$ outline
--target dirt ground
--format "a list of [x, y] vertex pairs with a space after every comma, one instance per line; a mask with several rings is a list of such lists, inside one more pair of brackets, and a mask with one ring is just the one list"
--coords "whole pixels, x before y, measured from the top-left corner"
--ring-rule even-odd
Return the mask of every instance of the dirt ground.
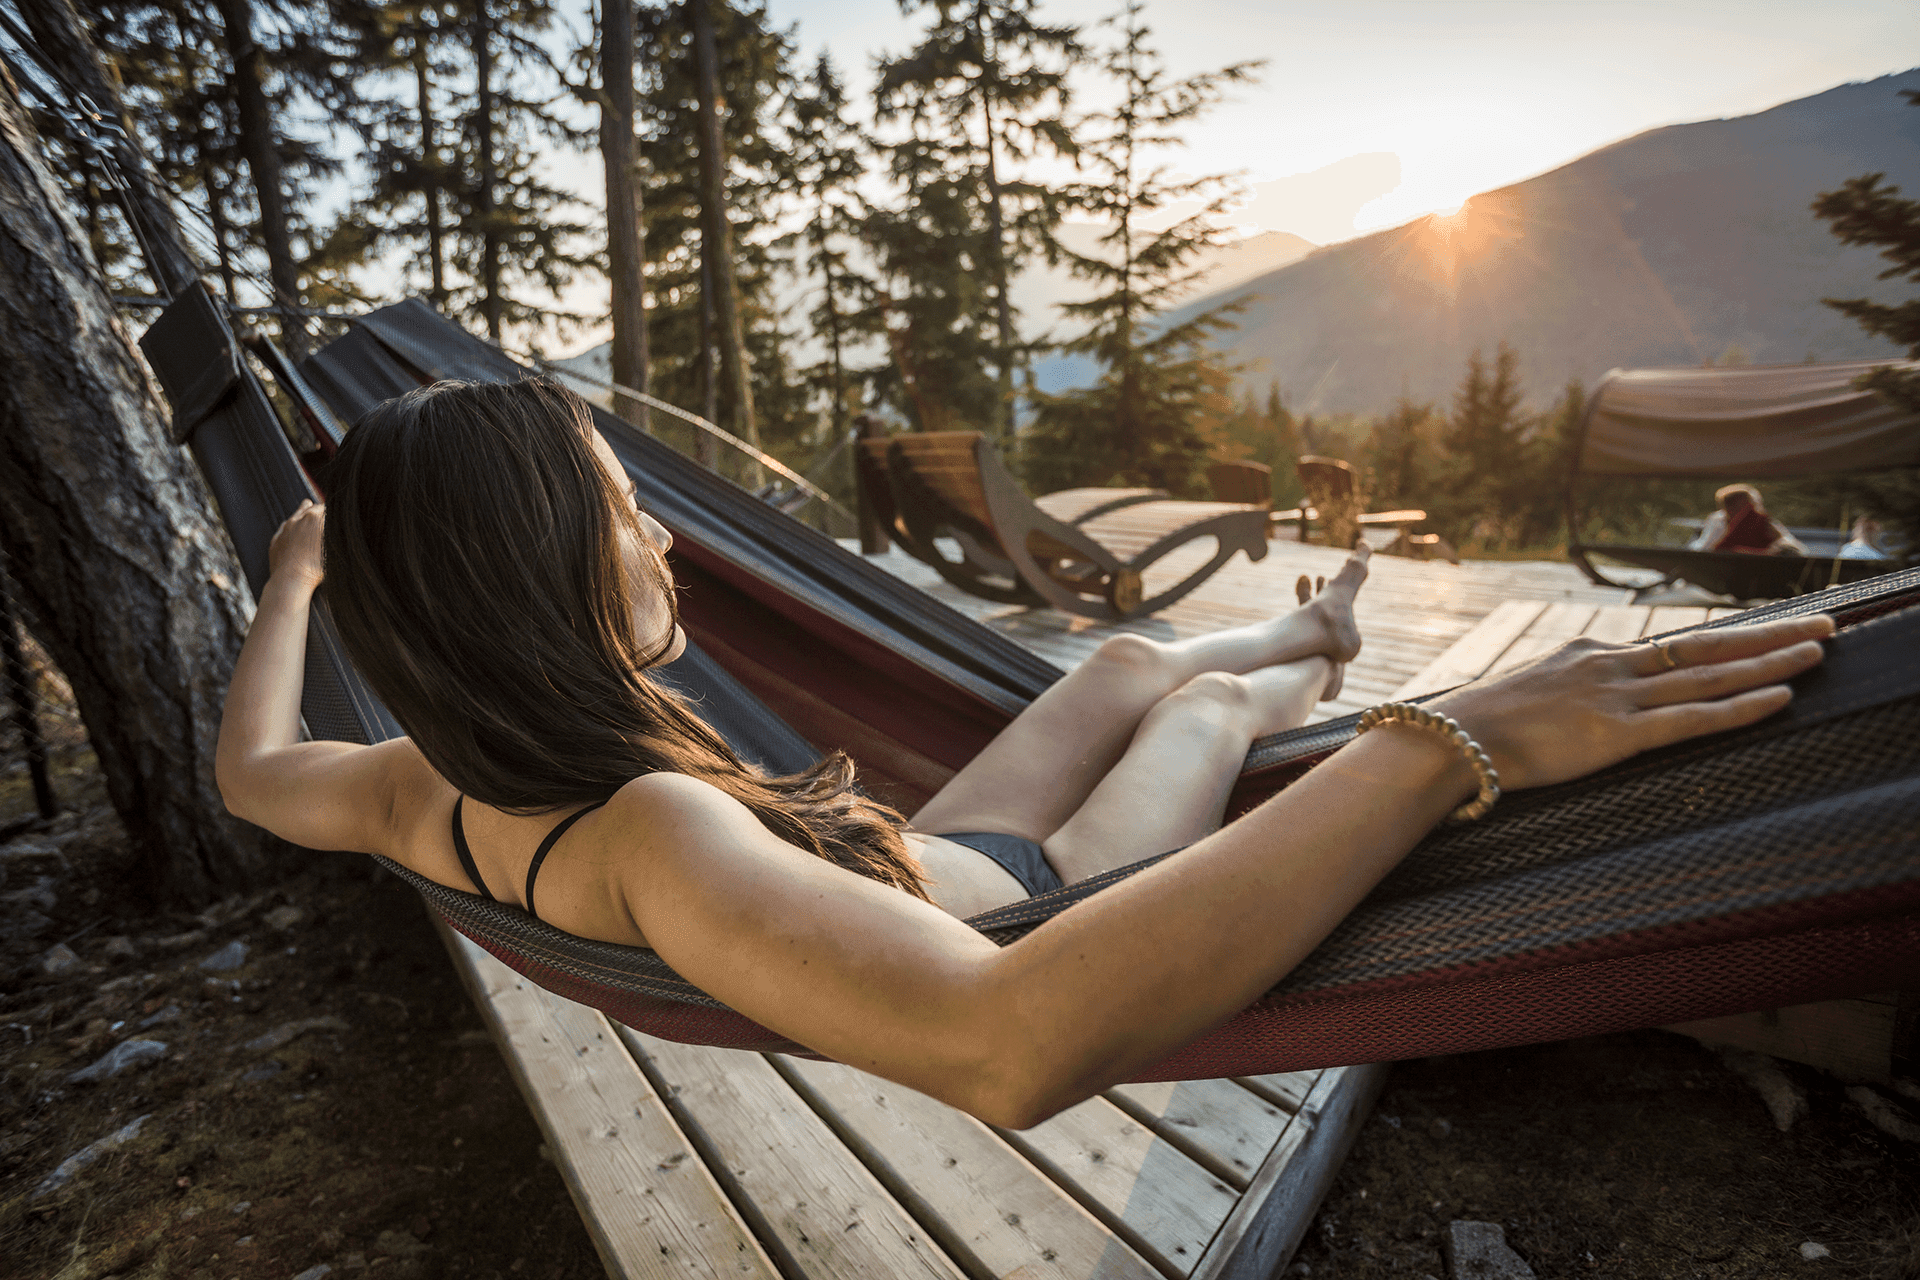
[[[72, 714], [51, 721], [64, 816], [0, 846], [0, 1278], [245, 1280], [593, 1278], [603, 1272], [538, 1132], [411, 891], [344, 856], [327, 856], [282, 888], [193, 916], [156, 914], [126, 891], [129, 852]], [[1493, 1222], [1540, 1277], [1920, 1277], [1920, 1149], [1871, 1125], [1832, 1078], [1788, 1064], [1811, 1109], [1788, 1134], [1777, 1131], [1759, 1096], [1712, 1052], [1678, 1036], [1649, 1032], [1401, 1064], [1286, 1275], [1322, 1277], [1447, 1277], [1440, 1241], [1453, 1219]], [[18, 753], [0, 756], [0, 829], [31, 810]], [[166, 1046], [105, 1080], [73, 1083], [72, 1073], [137, 1040]], [[64, 971], [46, 972], [57, 943], [73, 954]], [[81, 1168], [70, 1157], [117, 1135]]]

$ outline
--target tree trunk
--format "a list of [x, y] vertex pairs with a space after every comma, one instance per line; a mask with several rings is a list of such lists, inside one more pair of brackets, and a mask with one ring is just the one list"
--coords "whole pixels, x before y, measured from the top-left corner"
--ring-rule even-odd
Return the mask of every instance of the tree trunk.
[[70, 0], [19, 0], [19, 7], [36, 42], [64, 80], [86, 95], [122, 131], [111, 149], [129, 191], [127, 215], [145, 243], [148, 271], [162, 295], [173, 297], [198, 284], [201, 272], [183, 237], [169, 197], [136, 140], [137, 135], [123, 105], [118, 80], [101, 61], [90, 34]]
[[832, 258], [824, 229], [827, 224], [828, 210], [822, 201], [818, 224], [822, 229], [815, 240], [824, 280], [824, 303], [828, 324], [829, 351], [832, 385], [832, 424], [836, 440], [845, 431], [852, 414], [847, 402], [843, 353], [843, 319], [839, 310]]
[[303, 360], [310, 351], [301, 310], [303, 302], [297, 267], [293, 259], [283, 176], [264, 86], [264, 60], [251, 32], [251, 0], [218, 0], [231, 62], [241, 147], [255, 188], [275, 305], [281, 311], [281, 341], [294, 360]]
[[421, 162], [426, 175], [422, 191], [425, 207], [425, 220], [430, 269], [430, 297], [436, 309], [444, 309], [448, 296], [445, 281], [442, 214], [439, 187], [439, 158], [431, 97], [429, 54], [424, 28], [418, 28], [414, 34], [413, 65], [415, 73], [420, 137]]
[[[722, 424], [756, 447], [759, 441], [745, 351], [724, 186], [726, 164], [719, 110], [717, 51], [710, 0], [688, 0], [693, 19], [699, 123], [698, 159], [701, 194], [701, 250], [713, 288], [713, 303], [727, 416]], [[763, 480], [758, 462], [750, 462], [746, 469], [746, 484], [756, 488]]]
[[497, 174], [495, 146], [494, 93], [492, 83], [493, 60], [489, 0], [476, 0], [472, 39], [476, 80], [477, 185], [473, 205], [482, 234], [481, 276], [483, 314], [490, 338], [499, 343], [502, 335], [503, 300], [500, 291], [502, 246], [495, 217]]
[[1015, 336], [1011, 312], [1009, 270], [1005, 249], [1005, 235], [1002, 193], [997, 174], [995, 129], [990, 100], [983, 87], [981, 101], [985, 131], [985, 175], [991, 244], [990, 261], [996, 300], [998, 383], [1000, 394], [1000, 419], [993, 427], [1003, 440], [1012, 440], [1014, 421], [1013, 405]]
[[[635, 103], [633, 69], [635, 41], [633, 0], [604, 0], [601, 64], [603, 95], [600, 127], [605, 176], [612, 335], [611, 370], [613, 383], [645, 393], [649, 391], [649, 342], [644, 299], [644, 241], [641, 218], [641, 195], [635, 143]], [[650, 422], [646, 405], [615, 390], [613, 402], [615, 413], [645, 430]]]
[[284, 865], [277, 841], [226, 815], [212, 771], [221, 702], [246, 627], [249, 603], [241, 572], [188, 455], [174, 446], [148, 374], [116, 317], [103, 280], [40, 157], [40, 146], [9, 82], [0, 74], [0, 366], [0, 542], [29, 625], [71, 683], [113, 802], [138, 853], [145, 886], [162, 900], [194, 906], [274, 878]]
[[[718, 423], [720, 416], [718, 405], [718, 389], [715, 365], [715, 331], [711, 264], [703, 256], [700, 267], [700, 347], [699, 370], [702, 395], [702, 416], [710, 423]], [[719, 440], [710, 433], [701, 430], [696, 439], [696, 460], [710, 471], [719, 468]]]

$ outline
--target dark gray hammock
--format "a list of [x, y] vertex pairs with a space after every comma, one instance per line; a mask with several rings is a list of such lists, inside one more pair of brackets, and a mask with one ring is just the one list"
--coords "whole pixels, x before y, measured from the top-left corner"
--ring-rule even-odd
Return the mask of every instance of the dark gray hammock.
[[[1253, 1074], [1475, 1049], [1666, 1023], [1912, 984], [1920, 975], [1920, 643], [1920, 573], [1905, 573], [1748, 613], [1747, 619], [1826, 610], [1844, 621], [1828, 662], [1800, 682], [1793, 707], [1761, 726], [1652, 753], [1577, 783], [1508, 796], [1485, 822], [1437, 830], [1269, 997], [1145, 1073], [1151, 1080]], [[939, 769], [956, 767], [1059, 673], [1009, 642], [911, 589], [607, 414], [597, 416], [649, 510], [672, 530], [693, 647], [669, 672], [742, 755], [780, 771], [815, 759], [815, 744], [845, 747], [884, 786], [924, 794]], [[213, 303], [195, 294], [172, 307], [143, 341], [212, 486], [256, 591], [264, 579], [266, 539], [311, 488], [280, 422]], [[657, 1036], [738, 1047], [798, 1049], [684, 983], [654, 952], [573, 938], [512, 908], [435, 884], [394, 866], [452, 926], [538, 983]], [[313, 390], [345, 418], [383, 398], [437, 377], [514, 378], [529, 372], [415, 302], [376, 311], [304, 366]], [[343, 660], [323, 606], [315, 606], [304, 713], [314, 736], [374, 742], [399, 732]], [[1238, 797], [1247, 804], [1279, 788], [1352, 737], [1351, 718], [1263, 740], [1250, 755]], [[983, 915], [969, 922], [1004, 945], [1139, 866]], [[289, 397], [302, 394], [297, 374], [281, 372]]]

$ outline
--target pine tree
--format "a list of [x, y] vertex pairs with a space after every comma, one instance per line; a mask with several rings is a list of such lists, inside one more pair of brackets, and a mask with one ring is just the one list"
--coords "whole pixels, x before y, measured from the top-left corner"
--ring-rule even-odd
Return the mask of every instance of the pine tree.
[[484, 324], [489, 337], [499, 341], [506, 326], [586, 319], [532, 300], [531, 289], [555, 299], [579, 270], [594, 265], [592, 251], [579, 244], [592, 228], [565, 215], [575, 204], [571, 194], [539, 178], [540, 142], [577, 147], [587, 143], [590, 135], [567, 122], [557, 108], [563, 81], [540, 39], [554, 23], [556, 11], [550, 0], [459, 0], [456, 12], [472, 75], [472, 88], [457, 123], [462, 180], [454, 231], [454, 263], [469, 282], [453, 291], [454, 305]]
[[891, 205], [868, 209], [860, 236], [877, 264], [876, 308], [888, 358], [869, 378], [876, 398], [900, 412], [916, 430], [981, 429], [1001, 420], [1004, 401], [999, 381], [993, 374], [997, 335], [981, 270], [987, 224], [950, 146], [928, 129], [917, 126], [916, 136], [884, 146], [889, 173], [901, 194]]
[[70, 189], [84, 212], [90, 246], [108, 281], [130, 283], [131, 274], [142, 270], [157, 292], [172, 297], [197, 283], [200, 269], [183, 237], [174, 205], [151, 163], [123, 101], [119, 82], [103, 59], [82, 16], [70, 0], [20, 0], [19, 9], [35, 48], [32, 59], [46, 59], [42, 69], [53, 81], [43, 87], [55, 95], [91, 102], [101, 117], [90, 138], [80, 136], [75, 127], [88, 127], [71, 114], [42, 109], [32, 113], [58, 172], [66, 173]]
[[1380, 506], [1418, 506], [1432, 486], [1436, 465], [1435, 437], [1440, 427], [1434, 403], [1416, 401], [1404, 391], [1387, 414], [1373, 425], [1364, 454], [1364, 467], [1373, 475], [1368, 495], [1370, 503]]
[[1515, 543], [1520, 539], [1513, 515], [1527, 481], [1520, 463], [1528, 422], [1522, 411], [1522, 393], [1518, 376], [1518, 353], [1502, 340], [1490, 368], [1479, 348], [1470, 355], [1442, 440], [1447, 456], [1439, 493], [1428, 509], [1457, 541], [1470, 540], [1484, 544]]
[[[747, 356], [726, 189], [727, 151], [720, 116], [723, 107], [712, 0], [685, 0], [692, 26], [698, 133], [696, 139], [700, 201], [700, 253], [705, 291], [711, 302], [713, 346], [719, 355], [721, 422], [755, 447], [759, 442]], [[748, 482], [756, 486], [761, 478], [757, 463], [748, 467]]]
[[[1920, 200], [1901, 198], [1901, 187], [1884, 181], [1884, 174], [1872, 173], [1846, 181], [1838, 190], [1819, 194], [1811, 207], [1844, 244], [1877, 247], [1890, 265], [1879, 277], [1920, 282]], [[1856, 510], [1875, 516], [1891, 532], [1904, 540], [1909, 561], [1920, 555], [1920, 471], [1899, 471], [1836, 478], [1830, 487]], [[1920, 297], [1889, 305], [1865, 299], [1828, 299], [1824, 303], [1855, 320], [1864, 330], [1906, 347], [1909, 359], [1920, 359]], [[1920, 416], [1920, 370], [1903, 370], [1889, 366], [1871, 372], [1860, 382], [1890, 404]], [[1902, 95], [1911, 105], [1920, 106], [1920, 90], [1903, 90]]]
[[266, 253], [275, 306], [283, 309], [282, 339], [296, 360], [308, 354], [303, 322], [296, 313], [304, 306], [298, 268], [294, 260], [285, 179], [265, 83], [268, 72], [263, 50], [255, 37], [255, 22], [251, 0], [216, 0], [221, 21], [220, 28], [228, 57], [241, 150], [254, 185], [261, 237]]
[[[611, 371], [614, 384], [647, 393], [650, 379], [648, 330], [644, 294], [645, 246], [641, 227], [643, 198], [635, 132], [634, 48], [635, 42], [633, 0], [604, 0], [599, 65], [600, 142], [605, 176], [607, 224], [607, 269], [610, 287]], [[647, 405], [615, 391], [614, 404], [617, 413], [644, 429], [649, 425]]]
[[360, 41], [358, 63], [390, 83], [391, 95], [369, 103], [360, 132], [368, 153], [372, 182], [351, 213], [370, 249], [397, 251], [410, 287], [423, 287], [435, 308], [445, 308], [450, 300], [448, 201], [461, 182], [457, 164], [448, 157], [450, 95], [446, 87], [457, 75], [451, 36], [457, 22], [446, 0], [412, 0], [406, 3], [355, 6], [349, 11]]
[[861, 402], [856, 377], [848, 364], [850, 348], [875, 332], [874, 282], [853, 264], [852, 249], [861, 227], [862, 207], [856, 188], [866, 171], [867, 140], [850, 118], [843, 86], [827, 54], [822, 53], [791, 106], [791, 172], [806, 222], [798, 234], [798, 268], [804, 277], [817, 283], [816, 302], [809, 314], [813, 337], [823, 345], [823, 359], [802, 372], [810, 388], [826, 399], [829, 435], [837, 440], [846, 430]]
[[[921, 43], [906, 55], [882, 60], [875, 98], [880, 121], [904, 123], [910, 135], [895, 146], [894, 175], [906, 181], [909, 202], [937, 185], [956, 207], [946, 210], [950, 227], [963, 229], [966, 260], [986, 290], [955, 290], [945, 272], [926, 280], [908, 276], [915, 294], [928, 290], [987, 313], [998, 401], [990, 418], [976, 420], [1005, 437], [1013, 433], [1015, 370], [1029, 355], [1017, 332], [1011, 283], [1035, 252], [1051, 251], [1051, 230], [1060, 215], [1055, 191], [1020, 173], [1020, 166], [1038, 154], [1072, 155], [1075, 149], [1064, 115], [1068, 99], [1066, 69], [1080, 54], [1076, 28], [1038, 23], [1035, 0], [902, 0], [902, 12], [933, 11]], [[905, 373], [906, 362], [922, 366], [950, 359], [948, 353], [914, 349], [903, 353], [903, 381], [915, 384], [917, 402], [926, 402], [931, 389], [918, 373]], [[908, 320], [912, 338], [924, 345], [935, 340], [932, 328]], [[899, 250], [900, 224], [878, 227], [889, 250]], [[910, 254], [894, 252], [891, 268], [923, 266]], [[968, 314], [969, 329], [981, 320]]]
[[[1182, 80], [1168, 76], [1135, 0], [1115, 20], [1120, 40], [1100, 57], [1100, 68], [1119, 87], [1119, 105], [1080, 122], [1079, 160], [1096, 175], [1072, 194], [1073, 203], [1110, 223], [1099, 254], [1067, 254], [1071, 271], [1101, 291], [1062, 309], [1089, 327], [1064, 349], [1094, 354], [1105, 370], [1096, 387], [1038, 398], [1033, 426], [1024, 444], [1028, 479], [1035, 485], [1118, 483], [1157, 486], [1176, 492], [1196, 492], [1208, 445], [1201, 419], [1217, 413], [1233, 372], [1211, 351], [1211, 341], [1234, 324], [1230, 318], [1246, 301], [1231, 302], [1171, 325], [1154, 323], [1157, 315], [1201, 276], [1188, 264], [1220, 237], [1214, 221], [1224, 210], [1223, 178], [1176, 179], [1153, 152], [1179, 143], [1175, 130], [1213, 106], [1231, 85], [1251, 81], [1259, 64], [1241, 63]], [[1201, 211], [1157, 232], [1142, 230], [1140, 220], [1176, 201], [1206, 199]]]
[[87, 0], [83, 10], [124, 89], [124, 101], [160, 178], [198, 217], [231, 301], [253, 301], [239, 287], [244, 280], [284, 313], [283, 335], [297, 351], [305, 339], [299, 308], [355, 295], [346, 277], [365, 252], [352, 233], [314, 226], [308, 214], [315, 185], [340, 173], [340, 161], [317, 136], [297, 136], [279, 123], [302, 116], [350, 126], [359, 107], [357, 45], [341, 15], [347, 0], [321, 8], [246, 0], [156, 0], [124, 5]]
[[[685, 3], [641, 7], [637, 23], [643, 86], [643, 145], [647, 158], [645, 224], [653, 394], [724, 422], [724, 389], [719, 357], [718, 312], [703, 267], [699, 147], [700, 99], [691, 15]], [[762, 446], [778, 455], [809, 432], [813, 420], [806, 410], [806, 392], [787, 371], [773, 285], [778, 195], [790, 185], [788, 145], [781, 128], [782, 108], [792, 88], [790, 36], [769, 26], [764, 8], [729, 4], [713, 8], [717, 82], [725, 88], [724, 110], [717, 113], [725, 159], [723, 193], [751, 395]], [[722, 465], [712, 438], [700, 433], [684, 441], [708, 465]], [[682, 441], [681, 428], [657, 418], [654, 426], [669, 440]], [[752, 477], [729, 461], [739, 479]]]
[[1524, 540], [1530, 545], [1565, 537], [1565, 497], [1575, 440], [1587, 407], [1587, 392], [1579, 377], [1568, 380], [1554, 406], [1541, 418], [1529, 445], [1527, 497]]

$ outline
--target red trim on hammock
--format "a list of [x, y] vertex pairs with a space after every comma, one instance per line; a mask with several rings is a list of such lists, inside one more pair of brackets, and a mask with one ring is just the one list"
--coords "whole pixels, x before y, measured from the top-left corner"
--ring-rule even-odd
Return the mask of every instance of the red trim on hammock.
[[[1007, 713], [703, 548], [675, 543], [671, 556], [676, 577], [685, 588], [680, 603], [682, 618], [696, 638], [709, 633], [886, 735], [953, 770], [964, 766], [1012, 719]], [[815, 739], [807, 724], [793, 726], [820, 747], [840, 744]]]
[[[1464, 1052], [1608, 1033], [1920, 985], [1920, 884], [1909, 884], [1600, 939], [1587, 943], [1301, 996], [1263, 1000], [1136, 1076], [1142, 1082], [1261, 1074]], [[615, 1020], [661, 1039], [739, 1049], [818, 1056], [737, 1013], [618, 992], [580, 979], [481, 938], [472, 939], [511, 968], [556, 994], [600, 1009]], [[1870, 919], [1846, 918], [1877, 909]]]

